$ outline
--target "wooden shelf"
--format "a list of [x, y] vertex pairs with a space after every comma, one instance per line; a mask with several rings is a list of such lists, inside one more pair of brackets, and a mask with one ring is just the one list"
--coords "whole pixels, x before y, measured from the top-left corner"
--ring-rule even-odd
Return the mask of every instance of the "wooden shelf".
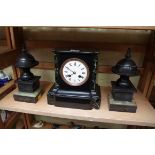
[[110, 87], [101, 87], [102, 100], [100, 109], [98, 110], [95, 109], [91, 110], [85, 110], [75, 109], [56, 107], [52, 105], [48, 105], [47, 102], [47, 93], [50, 88], [53, 85], [48, 82], [42, 82], [41, 84], [44, 90], [44, 93], [40, 100], [35, 104], [31, 103], [27, 103], [14, 101], [13, 96], [13, 94], [15, 90], [9, 94], [4, 98], [0, 101], [0, 109], [18, 112], [33, 114], [47, 116], [62, 118], [72, 119], [77, 120], [82, 120], [96, 122], [112, 123], [119, 124], [135, 125], [155, 127], [155, 111], [151, 105], [145, 97], [139, 92], [135, 93], [135, 98], [138, 108], [136, 113], [119, 112], [109, 111], [108, 108], [108, 101], [107, 96], [111, 90]]
[[7, 83], [7, 84], [0, 88], [0, 100], [3, 96], [4, 98], [4, 95], [8, 94], [9, 92], [15, 88], [15, 82], [16, 81], [12, 80], [11, 81]]
[[155, 30], [155, 26], [103, 26], [99, 28], [110, 29], [119, 29], [132, 30]]
[[51, 26], [56, 28], [60, 27], [58, 28], [95, 28], [110, 29], [117, 29], [132, 30], [155, 30], [155, 26]]

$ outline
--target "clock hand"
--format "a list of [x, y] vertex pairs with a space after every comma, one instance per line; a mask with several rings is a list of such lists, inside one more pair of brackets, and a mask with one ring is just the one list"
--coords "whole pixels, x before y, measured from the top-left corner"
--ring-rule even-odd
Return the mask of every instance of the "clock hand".
[[72, 74], [76, 74], [77, 73], [73, 71], [69, 68], [65, 66], [66, 68], [72, 72], [74, 73]]
[[74, 74], [68, 74], [70, 75], [66, 75], [66, 77], [70, 77]]
[[84, 77], [80, 75], [78, 77], [83, 79]]

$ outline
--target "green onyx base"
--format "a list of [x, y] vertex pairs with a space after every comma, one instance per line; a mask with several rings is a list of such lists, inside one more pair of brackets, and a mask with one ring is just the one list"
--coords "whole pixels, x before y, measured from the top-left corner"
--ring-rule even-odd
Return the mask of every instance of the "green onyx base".
[[37, 102], [41, 97], [43, 93], [42, 88], [38, 88], [37, 90], [31, 93], [23, 92], [17, 90], [14, 94], [13, 96], [15, 101], [25, 102], [30, 103], [37, 103]]
[[117, 101], [113, 99], [112, 94], [109, 94], [108, 96], [109, 106], [109, 110], [112, 111], [127, 112], [136, 113], [137, 107], [136, 103], [133, 99], [132, 102], [124, 101]]

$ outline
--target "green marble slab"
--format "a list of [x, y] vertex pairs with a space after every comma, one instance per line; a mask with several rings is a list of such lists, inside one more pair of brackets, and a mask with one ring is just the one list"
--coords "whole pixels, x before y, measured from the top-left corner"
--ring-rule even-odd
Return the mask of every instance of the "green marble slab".
[[22, 92], [18, 91], [17, 89], [16, 93], [15, 91], [13, 95], [14, 99], [14, 100], [22, 102], [32, 103], [36, 103], [41, 97], [43, 92], [42, 89], [43, 88], [40, 88], [38, 89], [32, 93]]
[[109, 110], [112, 111], [126, 112], [130, 112], [135, 113], [137, 109], [137, 106], [135, 100], [131, 101], [133, 102], [123, 101], [117, 101], [113, 99], [112, 94], [109, 94], [108, 96], [109, 106]]

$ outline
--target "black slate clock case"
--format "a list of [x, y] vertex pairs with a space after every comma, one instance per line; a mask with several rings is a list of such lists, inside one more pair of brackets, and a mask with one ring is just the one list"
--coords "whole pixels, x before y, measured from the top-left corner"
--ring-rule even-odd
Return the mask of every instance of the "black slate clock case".
[[[61, 107], [76, 108], [83, 109], [87, 109], [89, 110], [94, 108], [99, 110], [101, 97], [100, 92], [100, 88], [96, 83], [96, 70], [98, 58], [98, 53], [94, 51], [76, 50], [66, 50], [58, 49], [56, 50], [55, 51], [55, 57], [54, 55], [55, 63], [55, 83], [49, 91], [47, 96], [48, 100], [48, 104], [50, 104]], [[77, 58], [83, 60], [87, 65], [89, 69], [89, 77], [88, 79], [83, 85], [79, 86], [71, 86], [64, 82], [60, 74], [60, 69], [62, 65], [67, 59], [71, 59], [72, 58]]]

